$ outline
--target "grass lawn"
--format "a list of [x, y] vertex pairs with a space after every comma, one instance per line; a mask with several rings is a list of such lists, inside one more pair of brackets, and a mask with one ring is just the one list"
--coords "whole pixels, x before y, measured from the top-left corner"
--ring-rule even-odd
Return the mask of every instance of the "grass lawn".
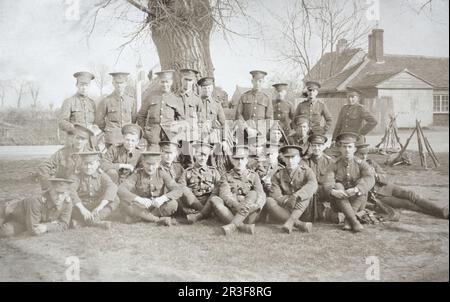
[[[230, 237], [221, 236], [219, 224], [212, 220], [207, 220], [195, 225], [180, 225], [165, 227], [142, 223], [131, 225], [115, 223], [110, 231], [91, 228], [78, 229], [58, 234], [48, 234], [39, 238], [22, 237], [0, 240], [0, 281], [65, 281], [66, 258], [72, 256], [79, 257], [81, 266], [81, 281], [366, 281], [365, 273], [369, 266], [366, 262], [366, 257], [377, 256], [380, 262], [380, 277], [382, 281], [449, 281], [449, 226], [448, 221], [418, 213], [402, 210], [400, 222], [366, 226], [365, 232], [357, 234], [342, 231], [339, 226], [328, 224], [315, 224], [311, 234], [304, 234], [297, 231], [290, 235], [282, 234], [277, 225], [258, 225], [254, 236], [238, 233]], [[440, 153], [439, 157], [442, 164], [441, 168], [424, 171], [419, 165], [388, 168], [394, 182], [428, 197], [448, 205], [448, 153]], [[39, 193], [40, 189], [28, 176], [40, 160], [0, 160], [0, 202], [10, 199], [22, 198]], [[418, 164], [417, 155], [413, 154], [413, 161]]]

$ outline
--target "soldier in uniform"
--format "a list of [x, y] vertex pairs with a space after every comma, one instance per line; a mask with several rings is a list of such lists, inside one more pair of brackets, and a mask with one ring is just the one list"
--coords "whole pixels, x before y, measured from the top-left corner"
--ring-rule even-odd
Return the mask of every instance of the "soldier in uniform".
[[288, 144], [288, 136], [293, 133], [291, 129], [289, 133], [284, 132], [281, 125], [280, 126], [279, 121], [274, 121], [270, 128], [268, 133], [267, 136], [267, 142], [270, 143], [275, 144], [279, 144], [281, 148], [281, 146]]
[[259, 177], [257, 173], [252, 171], [247, 168], [248, 158], [248, 147], [244, 146], [236, 146], [232, 156], [234, 168], [230, 171], [222, 176], [219, 188], [219, 196], [215, 196], [210, 199], [215, 213], [221, 221], [228, 223], [222, 229], [225, 235], [229, 235], [235, 232], [237, 229], [250, 234], [254, 234], [255, 228], [255, 222], [260, 211], [264, 206], [266, 197]]
[[336, 140], [341, 152], [341, 156], [329, 169], [323, 185], [326, 192], [331, 200], [333, 207], [341, 212], [345, 214], [344, 230], [352, 230], [355, 232], [360, 232], [364, 229], [356, 217], [356, 213], [364, 209], [367, 202], [368, 193], [375, 184], [375, 179], [372, 170], [368, 164], [362, 160], [354, 156], [356, 149], [355, 145], [358, 139], [358, 135], [354, 133], [342, 133], [336, 137]]
[[[184, 109], [183, 102], [180, 97], [176, 96], [172, 91], [174, 70], [165, 70], [160, 72], [156, 73], [158, 79], [159, 89], [148, 93], [147, 97], [142, 100], [142, 105], [138, 113], [137, 120], [138, 125], [144, 130], [144, 135], [149, 145], [157, 145], [161, 140], [167, 140], [171, 134], [165, 131], [170, 131], [170, 125], [175, 121], [184, 120]], [[163, 125], [166, 129], [161, 129]]]
[[310, 124], [308, 118], [304, 116], [296, 116], [294, 120], [294, 131], [296, 131], [288, 136], [288, 141], [290, 145], [295, 145], [301, 147], [304, 153], [302, 156], [309, 154], [310, 150], [308, 139], [309, 138], [310, 130], [309, 126]]
[[223, 141], [222, 136], [222, 130], [225, 125], [226, 119], [224, 111], [221, 102], [214, 94], [214, 78], [210, 77], [203, 77], [198, 82], [199, 87], [200, 85], [201, 101], [199, 111], [199, 126], [201, 133], [201, 140], [215, 145], [220, 143]]
[[185, 123], [184, 135], [181, 138], [181, 162], [186, 166], [192, 163], [190, 155], [192, 153], [191, 150], [190, 142], [199, 140], [198, 115], [201, 101], [196, 88], [198, 71], [193, 69], [186, 69], [180, 69], [181, 83], [181, 90], [179, 95], [182, 100], [184, 109]]
[[127, 124], [122, 127], [123, 143], [117, 146], [111, 146], [102, 157], [102, 169], [110, 176], [114, 183], [119, 184], [136, 169], [140, 157], [141, 151], [138, 145], [143, 134], [142, 128], [135, 124]]
[[109, 74], [113, 77], [112, 82], [114, 87], [114, 91], [100, 102], [97, 109], [96, 122], [99, 127], [105, 132], [105, 143], [108, 148], [112, 145], [117, 145], [122, 143], [122, 137], [121, 130], [124, 125], [136, 122], [137, 106], [137, 100], [125, 93], [125, 90], [129, 73], [123, 72], [115, 72]]
[[302, 217], [318, 187], [315, 175], [311, 169], [305, 164], [301, 162], [301, 147], [292, 145], [288, 145], [279, 149], [286, 163], [286, 168], [279, 170], [272, 179], [271, 191], [267, 200], [266, 207], [270, 218], [283, 222], [282, 230], [287, 233], [291, 233], [294, 226], [305, 232], [312, 232], [312, 222], [304, 222]]
[[[272, 189], [272, 181], [273, 177], [279, 170], [284, 168], [285, 166], [279, 162], [279, 152], [280, 144], [268, 142], [265, 147], [264, 152], [264, 156], [261, 156], [260, 160], [253, 165], [249, 164], [249, 168], [258, 174], [259, 178], [260, 177], [263, 188], [267, 197], [269, 195]], [[267, 220], [267, 210], [265, 206], [261, 212], [258, 219], [259, 221], [264, 222]]]
[[343, 106], [339, 114], [332, 137], [332, 141], [335, 142], [338, 135], [344, 132], [352, 132], [358, 134], [361, 142], [365, 142], [365, 136], [377, 126], [377, 122], [374, 116], [359, 103], [360, 98], [362, 94], [358, 89], [347, 87], [349, 103]]
[[162, 141], [158, 144], [160, 145], [162, 155], [160, 164], [159, 169], [165, 171], [176, 183], [180, 183], [184, 169], [180, 163], [175, 161], [177, 159], [179, 147], [178, 143], [171, 141]]
[[78, 157], [75, 153], [92, 150], [89, 145], [90, 136], [94, 135], [92, 131], [79, 124], [74, 124], [73, 130], [69, 130], [69, 135], [68, 139], [72, 142], [59, 150], [48, 159], [46, 160], [38, 166], [37, 172], [40, 183], [43, 190], [47, 189], [49, 184], [48, 179], [56, 177], [59, 178], [67, 178], [74, 174], [77, 167]]
[[411, 190], [408, 190], [394, 184], [389, 179], [386, 172], [382, 169], [380, 165], [371, 159], [368, 158], [369, 151], [368, 144], [358, 144], [357, 149], [356, 156], [365, 161], [373, 168], [376, 182], [371, 191], [380, 201], [394, 208], [402, 208], [423, 213], [441, 218], [448, 219], [449, 205], [443, 206], [436, 203], [423, 197]]
[[282, 83], [279, 83], [272, 85], [275, 89], [276, 93], [276, 97], [273, 101], [273, 119], [279, 121], [285, 133], [288, 134], [291, 132], [291, 123], [294, 117], [295, 110], [293, 104], [288, 100], [286, 100], [287, 90], [288, 84]]
[[210, 200], [213, 196], [217, 196], [219, 191], [219, 185], [221, 177], [217, 169], [206, 164], [214, 146], [200, 142], [196, 142], [192, 146], [194, 150], [194, 154], [195, 164], [185, 170], [181, 178], [181, 183], [184, 189], [182, 200], [181, 207], [186, 216], [189, 223], [194, 223], [209, 216], [212, 210], [212, 206]]
[[328, 195], [325, 191], [323, 186], [328, 170], [334, 162], [334, 159], [323, 152], [326, 148], [327, 136], [316, 134], [312, 134], [308, 139], [310, 145], [311, 153], [304, 159], [305, 161], [315, 174], [318, 185], [318, 189], [314, 195], [312, 200], [305, 214], [306, 220], [314, 222], [319, 220], [339, 223], [343, 222], [344, 217], [342, 213], [335, 212], [331, 207], [328, 199]]
[[27, 231], [32, 235], [41, 235], [47, 233], [60, 232], [67, 230], [69, 226], [72, 212], [72, 201], [70, 197], [71, 188], [73, 181], [69, 179], [52, 178], [48, 180], [50, 184], [48, 191], [43, 192], [41, 196], [22, 200], [17, 202], [0, 206], [0, 238], [15, 236]]
[[161, 159], [161, 153], [153, 151], [144, 151], [141, 155], [142, 170], [138, 170], [124, 181], [119, 187], [118, 194], [120, 198], [122, 208], [127, 217], [127, 221], [131, 223], [132, 219], [137, 219], [169, 226], [172, 224], [171, 216], [177, 211], [178, 205], [177, 200], [182, 196], [183, 192], [182, 188], [165, 171], [158, 169]]
[[90, 152], [83, 152], [77, 153], [81, 160], [80, 167], [80, 171], [71, 177], [76, 183], [76, 197], [74, 201], [74, 209], [72, 217], [72, 224], [74, 228], [85, 226], [93, 226], [107, 229], [111, 229], [111, 221], [106, 221], [117, 208], [119, 204], [119, 200], [117, 196], [117, 186], [106, 173], [100, 170], [100, 153], [95, 150]]
[[259, 130], [263, 125], [265, 128], [265, 122], [261, 125], [260, 121], [271, 120], [273, 119], [273, 111], [272, 102], [267, 94], [261, 91], [264, 81], [264, 77], [268, 74], [263, 71], [256, 70], [249, 73], [252, 75], [252, 82], [253, 88], [242, 95], [239, 100], [236, 110], [235, 120], [237, 120], [241, 130], [244, 131], [244, 137], [240, 138], [238, 136], [238, 142], [242, 142], [242, 139], [250, 139], [257, 140], [261, 134]]
[[76, 85], [77, 89], [77, 93], [73, 96], [63, 101], [63, 102], [59, 116], [59, 128], [66, 132], [72, 132], [74, 128], [74, 124], [77, 123], [82, 125], [87, 128], [89, 128], [93, 125], [95, 120], [96, 106], [94, 100], [88, 96], [88, 90], [91, 82], [95, 77], [90, 72], [78, 72], [73, 75], [77, 80]]
[[[321, 100], [317, 99], [317, 96], [319, 92], [320, 84], [317, 82], [309, 81], [305, 83], [308, 92], [307, 100], [299, 104], [296, 109], [294, 116], [306, 116], [310, 123], [310, 128], [313, 133], [318, 134], [324, 134], [328, 131], [331, 126], [332, 122], [332, 117], [325, 103]], [[322, 117], [325, 121], [325, 125], [321, 127]]]

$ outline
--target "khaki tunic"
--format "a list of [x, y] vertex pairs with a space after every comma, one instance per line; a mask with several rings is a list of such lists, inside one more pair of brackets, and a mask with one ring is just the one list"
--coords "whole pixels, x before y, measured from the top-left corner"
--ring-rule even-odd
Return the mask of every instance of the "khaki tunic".
[[130, 176], [119, 186], [118, 193], [121, 203], [132, 204], [136, 197], [150, 198], [159, 197], [163, 195], [172, 200], [175, 200], [181, 197], [183, 193], [182, 188], [164, 171], [158, 169], [155, 175], [149, 176], [144, 170], [140, 170]]
[[[36, 224], [45, 224], [49, 233], [54, 232], [61, 232], [67, 230], [69, 226], [72, 212], [72, 203], [68, 200], [64, 201], [60, 209], [57, 209], [48, 192], [47, 192], [42, 195], [43, 196], [30, 198], [14, 203], [8, 211], [7, 215], [5, 218], [5, 225], [9, 224], [13, 226], [15, 235], [27, 230], [33, 235], [38, 235], [36, 228]], [[0, 234], [2, 227], [0, 224]]]
[[[328, 131], [331, 126], [332, 122], [332, 117], [325, 103], [321, 100], [316, 100], [314, 103], [308, 100], [299, 104], [296, 109], [294, 116], [304, 116], [308, 118], [310, 122], [310, 128], [313, 133], [318, 134], [324, 134]], [[321, 126], [322, 116], [325, 121], [325, 125], [323, 127]]]
[[[240, 207], [239, 212], [244, 215], [245, 215], [256, 210], [262, 209], [266, 201], [266, 196], [259, 177], [255, 171], [247, 170], [239, 173], [234, 169], [222, 176], [219, 189], [219, 197], [223, 200], [225, 205], [229, 207], [236, 203], [240, 203]], [[252, 191], [256, 192], [257, 196], [254, 200], [246, 197]]]
[[375, 184], [375, 180], [373, 170], [366, 162], [356, 157], [349, 161], [346, 159], [341, 157], [334, 163], [330, 166], [323, 184], [325, 190], [330, 198], [331, 198], [330, 192], [334, 189], [336, 184], [338, 183], [342, 184], [345, 189], [356, 187], [358, 188], [361, 195], [365, 195], [372, 189]]
[[[140, 109], [137, 115], [137, 124], [144, 130], [146, 138], [151, 144], [156, 144], [160, 141], [161, 133], [161, 127], [162, 125], [166, 128], [164, 130], [170, 132], [170, 127], [174, 121], [184, 120], [185, 119], [183, 102], [181, 98], [172, 93], [163, 93], [160, 91], [151, 91], [143, 101]], [[170, 136], [170, 133], [164, 133], [169, 136]]]
[[73, 130], [73, 124], [78, 123], [85, 126], [86, 128], [90, 128], [95, 122], [96, 106], [95, 102], [91, 98], [82, 96], [76, 93], [75, 95], [63, 101], [63, 102], [59, 116], [59, 128], [65, 132]]
[[333, 134], [332, 140], [335, 140], [338, 135], [344, 132], [353, 132], [362, 135], [366, 135], [376, 127], [377, 122], [374, 116], [364, 108], [361, 104], [357, 104], [353, 105], [347, 104], [341, 110], [338, 117]]
[[269, 96], [263, 92], [260, 91], [258, 92], [254, 90], [249, 90], [240, 97], [236, 111], [236, 115], [235, 119], [240, 121], [244, 128], [251, 127], [255, 129], [257, 128], [257, 120], [273, 120], [273, 111], [272, 102]]
[[[53, 177], [62, 178], [67, 178], [76, 173], [77, 167], [80, 161], [79, 156], [75, 155], [78, 151], [75, 151], [71, 146], [65, 146], [52, 155], [50, 158], [41, 163], [38, 167], [37, 172], [43, 189], [48, 188], [49, 184], [48, 179]], [[86, 148], [82, 151], [90, 151], [90, 148]]]
[[86, 175], [82, 173], [78, 173], [70, 178], [75, 179], [77, 188], [76, 190], [78, 199], [74, 201], [74, 206], [77, 202], [81, 202], [87, 209], [91, 211], [100, 205], [101, 201], [106, 200], [110, 202], [106, 207], [110, 208], [111, 211], [113, 211], [118, 207], [117, 190], [117, 186], [106, 173], [98, 171], [91, 175]]
[[136, 122], [137, 109], [136, 100], [130, 96], [125, 94], [121, 97], [115, 92], [114, 92], [102, 100], [100, 102], [97, 109], [96, 122], [100, 129], [102, 129], [105, 133], [105, 143], [110, 144], [117, 144], [123, 141], [121, 130], [124, 125]]
[[287, 168], [282, 169], [277, 172], [272, 179], [272, 188], [269, 196], [281, 204], [285, 204], [285, 201], [292, 196], [296, 198], [294, 209], [301, 209], [305, 208], [316, 191], [318, 187], [316, 178], [312, 170], [305, 164], [301, 163], [295, 170], [290, 172]]
[[104, 171], [107, 171], [113, 169], [119, 171], [120, 164], [131, 164], [136, 168], [138, 164], [142, 152], [140, 149], [136, 148], [130, 152], [121, 144], [117, 146], [111, 146], [103, 156], [102, 161], [102, 165], [101, 166]]
[[284, 100], [273, 100], [273, 119], [275, 120], [279, 120], [281, 126], [286, 134], [289, 134], [292, 128], [291, 127], [291, 123], [294, 117], [295, 110], [293, 105], [290, 101]]

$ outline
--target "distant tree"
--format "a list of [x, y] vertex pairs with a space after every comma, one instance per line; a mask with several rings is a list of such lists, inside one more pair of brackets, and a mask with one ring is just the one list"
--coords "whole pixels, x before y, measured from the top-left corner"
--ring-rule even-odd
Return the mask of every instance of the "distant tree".
[[36, 110], [38, 106], [38, 98], [40, 90], [40, 87], [38, 83], [37, 82], [33, 82], [29, 84], [29, 90], [32, 100], [32, 104], [31, 106], [33, 110]]
[[16, 80], [12, 82], [12, 86], [15, 92], [17, 97], [16, 102], [16, 107], [21, 109], [23, 98], [26, 92], [29, 85], [29, 84], [27, 81], [23, 80]]
[[[285, 42], [279, 47], [280, 59], [291, 63], [293, 67], [301, 70], [304, 76], [308, 74], [316, 62], [327, 52], [333, 53], [338, 41], [342, 39], [347, 39], [347, 47], [355, 47], [362, 43], [366, 39], [371, 27], [366, 18], [366, 9], [365, 2], [358, 0], [345, 1], [339, 0], [294, 0], [294, 7], [287, 7], [286, 11], [286, 15], [281, 16], [273, 15], [281, 25], [281, 32]], [[332, 73], [335, 61], [331, 60], [330, 70], [320, 70], [318, 77], [327, 77]]]
[[54, 107], [54, 103], [53, 102], [49, 102], [48, 106], [49, 106], [50, 111], [52, 111], [53, 113]]
[[95, 77], [94, 81], [100, 91], [100, 96], [103, 96], [103, 91], [104, 87], [108, 85], [110, 81], [109, 71], [109, 67], [107, 65], [103, 64], [92, 65], [93, 74], [94, 72]]

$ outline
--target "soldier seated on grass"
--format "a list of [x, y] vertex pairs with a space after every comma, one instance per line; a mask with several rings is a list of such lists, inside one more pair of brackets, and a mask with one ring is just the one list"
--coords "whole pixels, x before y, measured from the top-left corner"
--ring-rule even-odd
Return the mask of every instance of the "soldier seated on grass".
[[299, 146], [290, 145], [279, 148], [286, 164], [286, 168], [279, 170], [274, 176], [272, 180], [271, 190], [267, 199], [266, 208], [271, 219], [279, 222], [283, 222], [282, 230], [287, 233], [291, 233], [294, 226], [305, 232], [311, 232], [313, 223], [300, 220], [302, 215], [308, 207], [311, 200], [318, 187], [316, 178], [313, 171], [305, 164], [301, 162], [301, 156], [302, 150]]
[[30, 235], [40, 235], [53, 232], [61, 232], [67, 230], [69, 226], [72, 212], [72, 201], [70, 197], [71, 187], [74, 182], [69, 179], [52, 178], [48, 180], [49, 182], [49, 189], [40, 196], [26, 199], [17, 202], [9, 203], [0, 206], [0, 238], [15, 236], [27, 231]]
[[367, 202], [368, 192], [373, 188], [375, 181], [373, 170], [366, 162], [354, 156], [356, 149], [355, 145], [359, 137], [357, 133], [342, 133], [335, 138], [341, 153], [341, 156], [330, 168], [325, 179], [324, 185], [324, 189], [331, 200], [331, 204], [334, 209], [345, 214], [345, 219], [343, 229], [355, 232], [361, 232], [363, 227], [357, 218], [356, 213], [360, 211], [364, 210]]
[[207, 165], [208, 159], [212, 152], [213, 146], [202, 142], [197, 142], [192, 144], [193, 150], [193, 157], [195, 162], [193, 166], [186, 169], [181, 178], [181, 183], [183, 187], [183, 196], [180, 200], [179, 207], [186, 216], [189, 223], [194, 223], [209, 216], [212, 210], [212, 206], [210, 200], [213, 196], [217, 196], [221, 177], [220, 173], [216, 168]]
[[163, 225], [170, 226], [173, 222], [170, 217], [177, 211], [178, 205], [177, 200], [182, 196], [183, 190], [168, 173], [163, 170], [159, 169], [161, 158], [161, 153], [153, 151], [144, 151], [141, 155], [141, 163], [143, 168], [137, 171], [126, 179], [119, 187], [118, 193], [121, 203], [120, 205], [125, 215], [126, 222], [130, 223], [142, 220], [149, 222], [156, 222]]
[[117, 195], [117, 187], [108, 175], [99, 169], [100, 163], [99, 152], [96, 151], [92, 152], [83, 152], [77, 153], [81, 160], [80, 167], [80, 171], [71, 177], [76, 183], [76, 199], [74, 202], [74, 209], [72, 219], [72, 226], [75, 228], [83, 226], [92, 226], [107, 229], [111, 229], [111, 221], [104, 221], [109, 218], [113, 211], [117, 209], [119, 202]]
[[116, 146], [111, 146], [106, 152], [103, 157], [101, 167], [110, 177], [116, 184], [120, 183], [135, 170], [138, 164], [141, 152], [138, 146], [143, 134], [142, 128], [135, 124], [128, 124], [122, 127], [123, 143]]
[[305, 215], [308, 216], [307, 221], [315, 222], [320, 220], [339, 224], [343, 222], [344, 217], [343, 213], [336, 212], [332, 209], [329, 201], [329, 197], [325, 191], [323, 184], [329, 168], [334, 163], [334, 159], [324, 153], [326, 147], [326, 143], [328, 140], [326, 136], [318, 134], [312, 134], [309, 138], [311, 153], [310, 155], [304, 158], [305, 161], [315, 174], [318, 184], [318, 189], [314, 195], [312, 200]]
[[235, 146], [232, 158], [234, 168], [230, 171], [222, 176], [219, 189], [219, 196], [214, 196], [211, 201], [215, 213], [221, 221], [228, 223], [222, 229], [225, 235], [229, 235], [238, 230], [251, 234], [255, 232], [255, 223], [262, 208], [264, 206], [266, 197], [259, 177], [257, 173], [247, 168], [248, 158], [248, 147], [244, 146]]

